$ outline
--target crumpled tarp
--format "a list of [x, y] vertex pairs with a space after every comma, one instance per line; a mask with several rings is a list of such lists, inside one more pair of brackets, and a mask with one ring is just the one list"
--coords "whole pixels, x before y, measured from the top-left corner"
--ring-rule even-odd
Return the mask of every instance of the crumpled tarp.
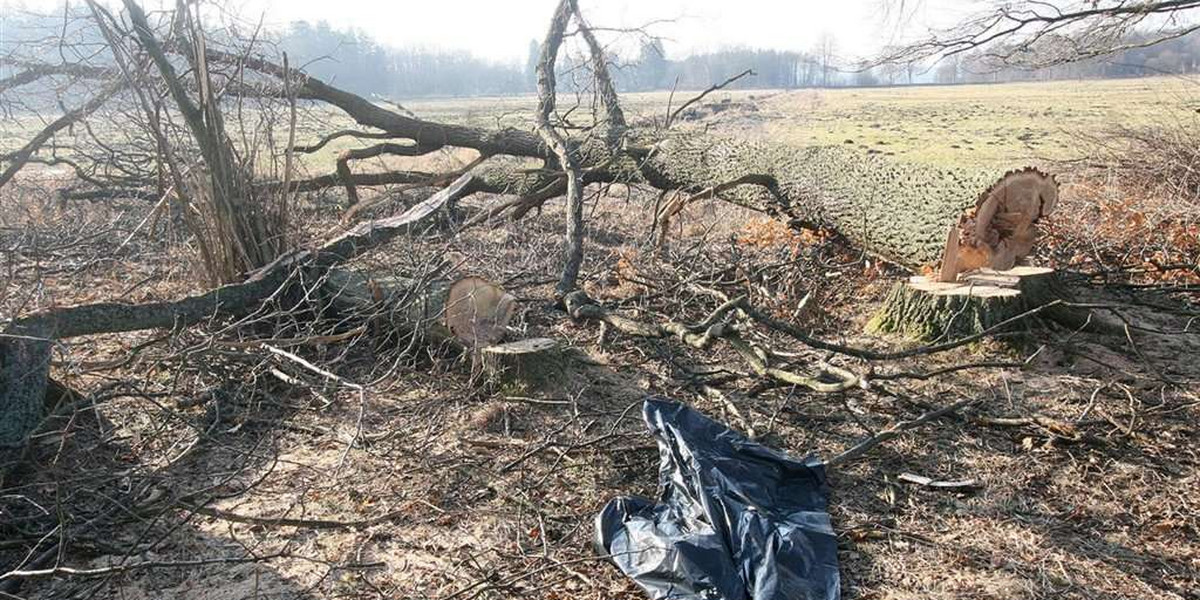
[[835, 600], [840, 597], [837, 545], [827, 510], [827, 488], [823, 466], [813, 458], [800, 461], [757, 443], [685, 406], [652, 396], [644, 401], [643, 416], [660, 449], [659, 502], [639, 497], [619, 497], [609, 502], [596, 518], [597, 551], [609, 555], [618, 568], [634, 580], [654, 599], [692, 600]]

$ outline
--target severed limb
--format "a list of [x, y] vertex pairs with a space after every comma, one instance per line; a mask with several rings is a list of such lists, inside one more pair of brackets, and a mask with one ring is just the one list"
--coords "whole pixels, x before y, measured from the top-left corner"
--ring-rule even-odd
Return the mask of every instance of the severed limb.
[[[410, 183], [395, 191], [402, 192], [421, 187], [434, 187], [446, 185], [469, 173], [489, 157], [482, 155], [460, 169], [452, 172], [431, 176], [427, 179]], [[383, 198], [363, 203], [357, 202], [357, 195], [352, 193], [352, 204], [344, 213], [342, 217], [343, 224], [355, 221], [359, 214], [377, 205], [385, 200]], [[452, 203], [476, 191], [476, 186], [467, 186], [448, 201]], [[348, 182], [347, 187], [348, 191], [354, 189]], [[346, 181], [353, 181], [352, 177]]]
[[851, 371], [831, 365], [824, 365], [824, 370], [832, 379], [800, 375], [773, 365], [771, 354], [746, 342], [739, 333], [744, 327], [734, 322], [732, 316], [739, 314], [746, 301], [744, 297], [733, 298], [720, 305], [703, 322], [693, 325], [672, 321], [661, 323], [647, 323], [612, 312], [588, 298], [582, 290], [576, 290], [562, 299], [571, 318], [595, 320], [625, 334], [637, 337], [666, 339], [673, 337], [694, 348], [701, 349], [707, 348], [720, 339], [725, 341], [736, 351], [757, 375], [787, 384], [801, 386], [819, 393], [835, 393], [851, 389], [860, 385], [860, 378]]
[[[24, 69], [6, 78], [0, 79], [0, 94], [47, 77], [66, 75], [79, 79], [109, 79], [113, 74], [110, 69], [74, 63], [64, 63], [62, 64], [17, 64]], [[0, 58], [0, 64], [7, 64], [11, 62]]]
[[771, 365], [771, 353], [751, 345], [738, 335], [729, 335], [725, 339], [751, 367], [761, 377], [766, 377], [785, 384], [801, 386], [819, 393], [835, 393], [849, 390], [861, 386], [861, 379], [852, 371], [831, 365], [824, 365], [823, 370], [832, 377], [831, 379], [802, 375]]

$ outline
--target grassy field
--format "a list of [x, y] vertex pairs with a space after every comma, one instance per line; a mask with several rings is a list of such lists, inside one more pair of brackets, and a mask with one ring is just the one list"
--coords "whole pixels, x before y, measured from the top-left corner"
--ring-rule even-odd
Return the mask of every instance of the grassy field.
[[1115, 126], [1133, 126], [1196, 118], [1196, 110], [1200, 110], [1200, 83], [1168, 78], [1146, 79], [897, 88], [788, 93], [768, 98], [764, 108], [769, 120], [764, 127], [766, 137], [783, 142], [802, 144], [838, 144], [850, 141], [910, 160], [941, 164], [992, 164], [1032, 159], [1079, 159], [1080, 137], [1101, 134]]
[[[690, 123], [715, 127], [718, 131], [800, 145], [857, 144], [900, 159], [943, 165], [991, 165], [1080, 158], [1081, 138], [1101, 134], [1114, 127], [1200, 119], [1200, 82], [1179, 78], [1159, 78], [820, 90], [763, 90], [714, 93], [704, 100], [705, 116]], [[423, 118], [484, 126], [524, 126], [536, 102], [533, 97], [411, 101], [403, 105]], [[627, 94], [622, 98], [628, 112], [641, 118], [661, 117], [666, 112], [670, 93]], [[675, 107], [694, 92], [677, 92], [674, 99]], [[715, 105], [725, 110], [710, 112]]]
[[[817, 90], [757, 90], [713, 93], [693, 109], [696, 115], [679, 125], [797, 145], [854, 144], [897, 159], [944, 166], [1002, 166], [1083, 158], [1087, 139], [1118, 127], [1200, 120], [1200, 81], [1161, 77], [1138, 79]], [[530, 128], [535, 96], [402, 100], [403, 107], [423, 119], [492, 128]], [[633, 120], [662, 119], [671, 103], [677, 107], [696, 92], [623, 94], [622, 102]], [[300, 122], [299, 143], [313, 143], [323, 133], [355, 125], [341, 112], [321, 106], [308, 111]], [[330, 172], [338, 152], [371, 144], [344, 137], [301, 161], [315, 172]], [[470, 161], [470, 151], [419, 159], [388, 159], [388, 167], [444, 168]], [[0, 122], [0, 146], [9, 151], [29, 135], [18, 131], [38, 126], [35, 118], [13, 118]], [[571, 107], [573, 98], [563, 93], [560, 106]], [[577, 110], [572, 119], [585, 118]]]

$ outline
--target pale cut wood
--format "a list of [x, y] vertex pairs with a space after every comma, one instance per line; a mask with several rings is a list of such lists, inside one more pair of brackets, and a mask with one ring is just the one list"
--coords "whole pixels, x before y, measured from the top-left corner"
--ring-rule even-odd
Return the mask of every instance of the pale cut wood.
[[1057, 200], [1058, 191], [1055, 179], [1036, 169], [1026, 169], [1008, 173], [980, 197], [975, 207], [963, 215], [951, 230], [942, 257], [939, 280], [945, 282], [957, 281], [961, 274], [984, 268], [999, 270], [1011, 269], [1032, 252], [1040, 233], [1036, 225], [1041, 219], [1052, 212]]
[[450, 285], [445, 313], [445, 324], [457, 339], [472, 347], [495, 344], [503, 338], [516, 306], [516, 298], [494, 283], [477, 277], [467, 277]]
[[362, 273], [339, 269], [329, 271], [321, 287], [326, 304], [341, 315], [356, 315], [377, 322], [384, 318], [388, 326], [418, 333], [432, 341], [453, 341], [469, 349], [498, 342], [503, 338], [516, 308], [516, 299], [497, 285], [475, 276], [454, 280], [421, 281], [400, 277], [386, 277], [374, 278]]

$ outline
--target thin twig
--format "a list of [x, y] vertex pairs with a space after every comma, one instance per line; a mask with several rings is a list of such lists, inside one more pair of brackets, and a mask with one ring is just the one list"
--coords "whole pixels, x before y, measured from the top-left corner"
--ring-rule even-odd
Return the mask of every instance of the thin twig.
[[898, 422], [874, 435], [859, 442], [849, 449], [824, 462], [827, 468], [841, 466], [860, 457], [872, 449], [881, 444], [897, 437], [908, 431], [922, 426], [977, 402], [979, 399], [967, 399], [923, 414], [915, 419]]

